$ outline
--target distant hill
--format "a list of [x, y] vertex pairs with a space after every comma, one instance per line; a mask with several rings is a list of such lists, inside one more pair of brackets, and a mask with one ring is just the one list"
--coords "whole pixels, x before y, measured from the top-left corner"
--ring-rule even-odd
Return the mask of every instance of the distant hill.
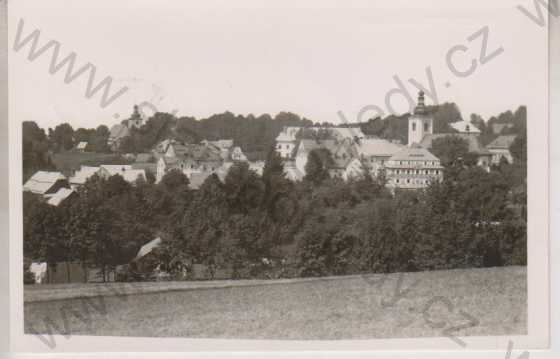
[[[275, 139], [284, 126], [310, 126], [319, 124], [291, 112], [282, 112], [273, 117], [267, 114], [245, 116], [226, 112], [198, 120], [192, 117], [183, 117], [177, 118], [167, 113], [157, 113], [148, 119], [140, 129], [132, 128], [130, 136], [121, 142], [120, 153], [137, 153], [148, 152], [160, 141], [169, 138], [195, 143], [201, 140], [233, 139], [236, 146], [240, 146], [250, 160], [264, 160], [269, 149], [275, 144]], [[23, 160], [24, 178], [28, 177], [37, 170], [52, 170], [56, 167], [52, 160], [53, 154], [65, 152], [72, 149], [79, 141], [88, 141], [89, 151], [97, 153], [107, 153], [109, 150], [106, 144], [109, 133], [107, 126], [101, 125], [94, 129], [79, 128], [75, 130], [68, 124], [61, 124], [52, 129], [48, 129], [48, 134], [33, 122], [23, 122]], [[487, 121], [474, 113], [470, 119], [481, 131], [482, 144], [488, 144], [500, 134], [526, 134], [527, 111], [525, 106], [521, 106], [514, 112], [509, 110], [491, 118]], [[350, 124], [349, 127], [359, 126], [365, 134], [406, 143], [409, 114], [391, 115], [383, 119], [376, 118], [360, 124]], [[463, 119], [458, 106], [453, 103], [445, 103], [440, 105], [427, 107], [434, 117], [434, 133], [453, 132], [449, 124]]]
[[121, 152], [146, 152], [159, 142], [167, 138], [172, 138], [188, 142], [197, 142], [203, 139], [213, 140], [222, 139], [233, 139], [235, 145], [240, 146], [250, 160], [263, 159], [274, 143], [276, 137], [284, 126], [310, 126], [314, 123], [293, 113], [285, 112], [278, 113], [274, 118], [267, 114], [256, 117], [252, 115], [244, 116], [234, 114], [230, 112], [220, 113], [198, 121], [192, 117], [175, 118], [169, 114], [158, 113], [149, 119], [146, 124], [139, 129], [132, 129], [130, 139], [123, 141]]
[[[487, 121], [475, 114], [471, 115], [470, 121], [481, 130], [481, 139], [483, 144], [486, 145], [501, 134], [525, 134], [526, 130], [526, 120], [527, 112], [525, 106], [521, 106], [514, 112], [509, 110], [491, 118]], [[382, 119], [380, 118], [371, 119], [367, 122], [359, 125], [364, 134], [392, 140], [399, 140], [403, 143], [407, 143], [408, 135], [408, 120], [411, 114], [404, 114], [399, 116], [391, 115]], [[444, 104], [432, 106], [427, 106], [428, 110], [434, 117], [434, 133], [449, 133], [455, 131], [449, 124], [462, 120], [463, 118], [457, 105], [453, 103], [444, 103]], [[495, 124], [506, 124], [506, 126], [495, 126]]]

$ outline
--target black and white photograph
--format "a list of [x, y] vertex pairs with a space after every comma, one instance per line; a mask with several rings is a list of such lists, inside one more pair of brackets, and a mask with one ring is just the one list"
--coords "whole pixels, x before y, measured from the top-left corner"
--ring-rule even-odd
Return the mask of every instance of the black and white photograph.
[[225, 346], [271, 343], [267, 348], [288, 349], [292, 343], [328, 348], [347, 343], [346, 349], [443, 348], [450, 350], [543, 348], [548, 345], [548, 137], [548, 21], [558, 21], [558, 9], [544, 1], [333, 1], [218, 1], [110, 1], [25, 0], [8, 2], [10, 78], [10, 169], [10, 259], [16, 294], [10, 323], [20, 334], [18, 349], [42, 352], [137, 349], [167, 350], [160, 340], [176, 341], [227, 340]]

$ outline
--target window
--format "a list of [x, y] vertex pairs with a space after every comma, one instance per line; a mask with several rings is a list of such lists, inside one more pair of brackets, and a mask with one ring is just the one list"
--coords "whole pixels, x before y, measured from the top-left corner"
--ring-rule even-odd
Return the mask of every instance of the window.
[[412, 131], [416, 131], [416, 123], [412, 123]]
[[427, 175], [428, 174], [428, 170], [425, 170], [425, 174]]
[[396, 183], [399, 183], [399, 179], [396, 179]]
[[435, 171], [437, 176], [439, 174], [439, 170], [438, 170]]
[[406, 181], [408, 185], [410, 183], [410, 179], [408, 179]]
[[466, 125], [466, 132], [470, 132], [470, 126], [468, 125]]
[[424, 123], [424, 131], [429, 131], [429, 123], [425, 122], [427, 123]]

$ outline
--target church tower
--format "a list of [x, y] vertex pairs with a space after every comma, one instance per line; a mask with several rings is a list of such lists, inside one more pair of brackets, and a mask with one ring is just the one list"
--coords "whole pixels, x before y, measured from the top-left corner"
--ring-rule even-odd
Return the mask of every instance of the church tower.
[[424, 102], [424, 92], [420, 91], [419, 93], [417, 106], [415, 107], [414, 112], [409, 118], [408, 129], [408, 146], [412, 146], [414, 143], [419, 144], [422, 140], [426, 134], [433, 134], [433, 117], [429, 115]]

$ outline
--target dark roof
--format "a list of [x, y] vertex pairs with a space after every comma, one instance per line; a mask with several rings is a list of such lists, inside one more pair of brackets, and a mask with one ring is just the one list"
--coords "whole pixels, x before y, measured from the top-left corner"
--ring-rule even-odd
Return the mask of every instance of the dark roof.
[[156, 163], [148, 162], [141, 162], [143, 163], [138, 162], [137, 163], [133, 163], [132, 166], [133, 169], [143, 169], [150, 172], [155, 173], [157, 172], [157, 165]]
[[153, 157], [154, 156], [150, 153], [138, 153], [136, 157], [136, 162], [149, 162]]
[[179, 158], [189, 159], [193, 159], [197, 161], [221, 161], [222, 159], [220, 152], [216, 147], [196, 144], [172, 144], [172, 146], [176, 156]]
[[115, 140], [115, 139], [119, 139], [125, 137], [129, 135], [129, 130], [126, 125], [121, 124], [117, 124], [113, 126], [112, 126], [110, 130], [110, 134], [109, 138]]
[[398, 152], [389, 159], [391, 161], [398, 161], [402, 160], [409, 161], [439, 161], [439, 159], [425, 148], [418, 146], [411, 147], [407, 147]]
[[487, 145], [487, 148], [500, 149], [509, 149], [509, 148], [515, 139], [517, 135], [501, 135], [497, 137], [497, 138]]

